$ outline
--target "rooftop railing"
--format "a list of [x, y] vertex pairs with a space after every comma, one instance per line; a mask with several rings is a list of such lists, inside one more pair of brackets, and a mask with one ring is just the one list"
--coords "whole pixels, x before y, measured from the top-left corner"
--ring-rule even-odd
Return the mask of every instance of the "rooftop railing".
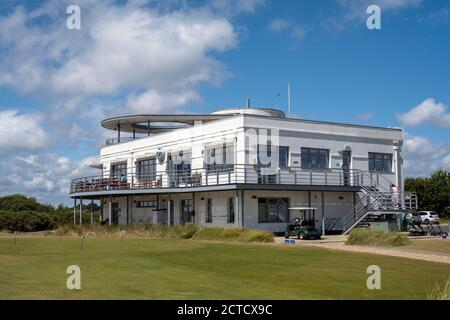
[[[85, 177], [74, 179], [71, 184], [70, 193], [90, 192], [116, 190], [162, 189], [167, 188], [185, 188], [215, 186], [230, 184], [250, 184], [328, 186], [338, 186], [347, 187], [356, 186], [361, 187], [364, 180], [360, 170], [329, 169], [325, 170], [306, 170], [296, 167], [281, 168], [271, 171], [263, 167], [251, 165], [225, 165], [215, 168], [202, 168], [179, 170], [152, 171], [147, 168], [145, 174], [140, 168], [127, 168], [127, 170], [111, 172], [105, 170], [102, 175]], [[378, 180], [375, 173], [372, 180]]]

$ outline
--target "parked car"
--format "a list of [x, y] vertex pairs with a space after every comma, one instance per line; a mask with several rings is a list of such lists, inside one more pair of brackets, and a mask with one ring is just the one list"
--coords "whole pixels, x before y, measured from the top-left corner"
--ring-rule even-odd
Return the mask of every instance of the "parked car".
[[422, 223], [427, 224], [439, 224], [440, 221], [439, 218], [438, 214], [434, 211], [421, 211], [417, 213], [419, 214], [421, 219], [422, 219]]
[[409, 213], [407, 214], [407, 218], [408, 218], [412, 221], [414, 225], [420, 226], [422, 224], [422, 220], [421, 215], [417, 212], [413, 212], [415, 213]]

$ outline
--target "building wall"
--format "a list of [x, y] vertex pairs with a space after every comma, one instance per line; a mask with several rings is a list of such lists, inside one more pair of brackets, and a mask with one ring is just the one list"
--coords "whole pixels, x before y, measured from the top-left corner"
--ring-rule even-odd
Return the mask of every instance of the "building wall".
[[[231, 191], [203, 192], [193, 194], [187, 193], [171, 194], [169, 199], [173, 201], [174, 223], [179, 225], [181, 217], [181, 199], [195, 199], [194, 203], [195, 213], [193, 223], [207, 227], [242, 227], [279, 232], [285, 231], [286, 223], [259, 223], [258, 218], [258, 198], [264, 197], [273, 198], [289, 198], [289, 207], [316, 207], [316, 228], [321, 229], [323, 215], [327, 218], [341, 218], [353, 208], [353, 192], [323, 192], [324, 200], [324, 206], [322, 206], [322, 192], [265, 190], [246, 190], [242, 192], [244, 207], [242, 208], [241, 192]], [[129, 197], [128, 219], [129, 223], [140, 223], [167, 224], [167, 211], [158, 211], [153, 208], [136, 208], [136, 201], [144, 201], [157, 200], [156, 195], [144, 195]], [[125, 197], [112, 198], [113, 202], [119, 203], [120, 209], [119, 224], [124, 226], [127, 222], [127, 201]], [[236, 197], [237, 193], [239, 198], [235, 199], [235, 223], [228, 223], [228, 198]], [[212, 199], [212, 223], [206, 223], [206, 207], [208, 198]], [[168, 208], [169, 195], [162, 193], [159, 197], [159, 209]], [[108, 219], [109, 199], [104, 199], [104, 217]], [[296, 211], [290, 211], [292, 221]], [[242, 211], [244, 215], [243, 224], [241, 215]]]

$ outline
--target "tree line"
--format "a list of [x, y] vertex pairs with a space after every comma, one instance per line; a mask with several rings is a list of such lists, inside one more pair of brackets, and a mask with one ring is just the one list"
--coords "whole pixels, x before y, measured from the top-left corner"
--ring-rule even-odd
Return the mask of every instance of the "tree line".
[[443, 217], [450, 218], [450, 171], [446, 171], [442, 169], [436, 169], [431, 175], [431, 177], [425, 177], [409, 178], [405, 179], [405, 191], [417, 192], [419, 210], [435, 211]]
[[[73, 207], [68, 207], [62, 204], [55, 207], [51, 205], [39, 203], [34, 197], [29, 197], [19, 194], [14, 194], [0, 198], [0, 230], [18, 231], [21, 232], [48, 230], [54, 229], [61, 225], [68, 224], [73, 222]], [[82, 206], [82, 217], [83, 223], [90, 223], [91, 203]], [[94, 203], [92, 208], [94, 212], [94, 221], [98, 221], [99, 211], [99, 206]], [[78, 205], [77, 210], [80, 210]]]

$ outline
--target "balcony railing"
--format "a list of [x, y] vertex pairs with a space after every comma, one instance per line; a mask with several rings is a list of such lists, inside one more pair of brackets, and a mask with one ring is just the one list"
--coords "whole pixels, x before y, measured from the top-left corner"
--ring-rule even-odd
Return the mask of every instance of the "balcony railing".
[[106, 139], [106, 146], [114, 145], [117, 144], [127, 142], [138, 139], [138, 137], [135, 138], [131, 137], [111, 137]]
[[[72, 180], [70, 191], [72, 193], [119, 190], [157, 189], [172, 188], [184, 188], [233, 184], [297, 185], [320, 186], [361, 186], [367, 174], [359, 170], [330, 169], [326, 170], [306, 170], [296, 167], [281, 168], [270, 172], [265, 168], [252, 165], [230, 165], [218, 170], [209, 170], [205, 168], [177, 171], [154, 171], [145, 175], [137, 173], [136, 168], [127, 168], [127, 173], [113, 172], [104, 171], [102, 175], [79, 178]], [[372, 179], [377, 180], [376, 173], [374, 173]]]

